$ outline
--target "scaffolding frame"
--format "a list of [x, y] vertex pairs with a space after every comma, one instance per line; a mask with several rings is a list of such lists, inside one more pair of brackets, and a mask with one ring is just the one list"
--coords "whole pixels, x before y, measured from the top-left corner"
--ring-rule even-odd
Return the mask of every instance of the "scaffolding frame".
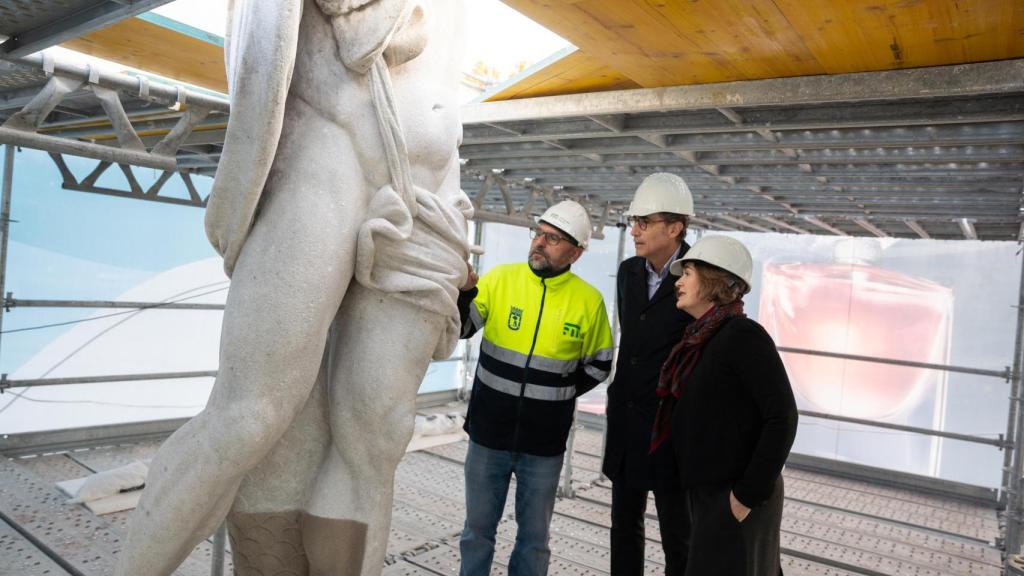
[[[848, 417], [832, 414], [801, 410], [803, 416], [945, 438], [994, 447], [1004, 451], [1007, 465], [1004, 469], [1003, 485], [998, 496], [1000, 504], [1006, 507], [1007, 528], [1002, 547], [1008, 553], [1019, 551], [1024, 525], [1024, 516], [1021, 512], [1021, 476], [1024, 469], [1024, 454], [1021, 449], [1021, 428], [1024, 424], [1024, 412], [1022, 408], [1020, 367], [1024, 357], [1022, 338], [1024, 334], [1024, 266], [1022, 266], [1017, 323], [1014, 365], [1000, 370], [916, 362], [815, 350], [781, 347], [779, 351], [859, 361], [934, 369], [1003, 379], [1011, 385], [1007, 432], [996, 439]], [[70, 431], [8, 435], [0, 439], [0, 453], [6, 456], [63, 450], [89, 445], [101, 445], [105, 442], [120, 442], [166, 436], [188, 419], [128, 425], [91, 427]], [[0, 309], [0, 330], [2, 330], [4, 314], [17, 307], [94, 309], [98, 308], [133, 309], [222, 310], [223, 304], [109, 301], [102, 300], [18, 299], [8, 292]], [[216, 370], [186, 372], [101, 375], [35, 379], [9, 379], [6, 374], [0, 374], [0, 394], [8, 389], [58, 385], [216, 377]], [[5, 290], [7, 251], [9, 239], [10, 205], [13, 189], [14, 145], [5, 146], [2, 197], [0, 201], [0, 294]], [[566, 497], [573, 497], [571, 459], [567, 459], [560, 493]], [[947, 495], [963, 497], [964, 490], [952, 482], [927, 479], [929, 486], [945, 486]], [[468, 365], [473, 359], [467, 345], [465, 354], [439, 362], [459, 362], [468, 379]], [[455, 389], [448, 394], [434, 395], [430, 399], [436, 402], [441, 396], [448, 400], [465, 398], [466, 390]], [[620, 264], [624, 256], [625, 227], [620, 225], [617, 260]], [[478, 244], [484, 237], [484, 222], [477, 221], [474, 238]], [[222, 569], [223, 556], [215, 554], [213, 574]], [[617, 343], [619, 331], [616, 321], [615, 336]], [[0, 352], [4, 338], [0, 332]], [[613, 311], [613, 319], [617, 319], [617, 311]], [[572, 435], [568, 448], [572, 451]]]
[[[810, 233], [822, 230], [837, 235], [979, 238], [1012, 220], [1017, 227], [1009, 238], [1024, 240], [1019, 165], [1024, 122], [1020, 101], [1024, 60], [958, 67], [955, 86], [935, 86], [947, 69], [877, 73], [878, 81], [858, 85], [864, 75], [844, 75], [830, 80], [794, 79], [733, 83], [717, 96], [718, 86], [662, 90], [654, 101], [648, 91], [590, 97], [584, 114], [578, 98], [553, 98], [469, 108], [462, 171], [475, 207], [478, 240], [482, 238], [485, 221], [531, 227], [536, 213], [566, 195], [585, 203], [597, 225], [618, 224], [626, 197], [638, 178], [661, 168], [686, 173], [702, 203], [711, 197], [717, 205], [700, 206], [696, 227], [719, 230]], [[5, 144], [0, 220], [0, 294], [5, 294], [0, 315], [16, 307], [216, 309], [216, 305], [140, 302], [17, 299], [5, 291], [15, 146], [47, 150], [62, 175], [64, 189], [204, 208], [205, 203], [190, 180], [192, 174], [213, 175], [230, 107], [224, 98], [122, 74], [107, 74], [93, 68], [61, 64], [44, 54], [20, 59], [20, 65], [40, 71], [48, 78], [37, 94], [24, 96], [21, 108], [0, 126], [0, 142]], [[1024, 535], [1022, 486], [1024, 418], [1024, 270], [1022, 266], [1012, 367], [1003, 370], [911, 363], [891, 359], [782, 348], [788, 352], [921, 367], [1002, 378], [1010, 384], [1006, 435], [995, 439], [869, 421], [807, 411], [803, 415], [989, 445], [1004, 450], [1003, 481], [999, 496], [1008, 520], [1002, 547], [1008, 554], [1019, 553]], [[884, 129], [897, 120], [879, 117], [866, 124], [876, 128], [867, 139], [853, 140], [853, 131], [864, 127], [855, 117], [822, 120], [820, 111], [780, 125], [764, 111], [787, 98], [804, 99], [825, 110], [852, 100], [837, 93], [852, 89], [867, 100], [904, 97], [914, 89], [955, 96], [990, 94], [988, 111], [970, 106], [968, 120], [957, 107], [933, 106], [940, 131]], [[0, 392], [13, 387], [214, 376], [214, 371], [154, 374], [96, 375], [57, 379], [12, 380], [0, 375]], [[958, 194], [981, 187], [993, 194], [964, 217], [950, 220], [948, 211], [922, 207], [945, 199], [943, 191]], [[103, 108], [103, 117], [45, 122], [67, 98], [96, 98]], [[698, 128], [682, 126], [669, 115], [655, 123], [649, 115], [668, 106], [680, 113], [716, 114], [727, 119]], [[893, 186], [891, 169], [909, 161], [911, 146], [926, 146], [913, 175], [921, 179]], [[96, 187], [97, 179], [115, 163], [125, 173], [129, 190]], [[84, 179], [75, 178], [63, 160], [65, 154], [97, 160], [94, 170]], [[158, 183], [144, 190], [132, 175], [133, 166], [162, 170]], [[159, 196], [165, 182], [176, 175], [186, 183], [189, 199]], [[855, 145], [878, 150], [829, 158], [829, 148]], [[967, 178], [969, 167], [945, 165], [957, 162], [975, 163], [986, 179], [980, 184]], [[82, 126], [98, 120], [104, 140], [82, 141], [97, 133]], [[893, 77], [912, 84], [880, 95], [869, 91], [898, 84]], [[26, 451], [44, 446], [25, 436], [16, 439]], [[863, 208], [875, 200], [889, 211], [881, 216]], [[864, 175], [855, 179], [835, 163], [854, 165]], [[989, 126], [982, 131], [959, 129], [971, 120]], [[1006, 215], [1006, 197], [1016, 194], [1015, 213]], [[90, 441], [102, 441], [109, 430], [96, 430]], [[465, 371], [471, 358], [468, 351], [458, 360]], [[0, 454], [11, 448], [11, 438], [2, 438]], [[624, 228], [620, 228], [619, 261], [623, 257]], [[779, 167], [779, 175], [763, 168], [766, 161]], [[891, 206], [881, 201], [886, 192], [893, 195]], [[714, 131], [715, 136], [699, 139], [702, 130]], [[988, 237], [1007, 238], [1003, 231]], [[743, 132], [757, 133], [755, 142]], [[934, 180], [952, 178], [946, 185]]]

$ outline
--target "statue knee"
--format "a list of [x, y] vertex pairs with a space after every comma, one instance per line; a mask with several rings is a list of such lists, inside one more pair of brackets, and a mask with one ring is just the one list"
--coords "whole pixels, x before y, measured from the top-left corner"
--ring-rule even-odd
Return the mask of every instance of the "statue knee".
[[401, 458], [413, 435], [415, 422], [415, 405], [410, 406], [395, 407], [386, 414], [382, 422], [386, 428], [386, 432], [380, 435], [378, 440], [381, 444], [381, 450], [391, 450], [391, 455], [396, 461]]
[[293, 411], [287, 411], [269, 401], [239, 403], [214, 416], [212, 432], [221, 438], [220, 444], [226, 447], [224, 456], [227, 461], [238, 461], [249, 466], [259, 462], [274, 446], [287, 430], [295, 415]]
[[393, 406], [385, 410], [376, 410], [358, 415], [350, 415], [341, 422], [336, 422], [331, 426], [334, 433], [334, 448], [342, 452], [342, 456], [349, 462], [361, 462], [363, 467], [392, 471], [404, 454], [413, 433], [415, 414], [414, 407], [398, 407]]

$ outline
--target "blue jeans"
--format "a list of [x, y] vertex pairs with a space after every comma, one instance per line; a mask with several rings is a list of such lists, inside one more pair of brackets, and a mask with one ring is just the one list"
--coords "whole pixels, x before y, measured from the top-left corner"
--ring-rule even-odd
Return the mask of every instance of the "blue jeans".
[[460, 542], [461, 559], [460, 576], [486, 576], [490, 574], [494, 551], [496, 530], [504, 508], [511, 476], [516, 476], [515, 515], [518, 529], [508, 571], [509, 576], [542, 576], [547, 574], [550, 557], [549, 532], [557, 488], [564, 455], [548, 457], [490, 449], [470, 441], [465, 464], [466, 521]]

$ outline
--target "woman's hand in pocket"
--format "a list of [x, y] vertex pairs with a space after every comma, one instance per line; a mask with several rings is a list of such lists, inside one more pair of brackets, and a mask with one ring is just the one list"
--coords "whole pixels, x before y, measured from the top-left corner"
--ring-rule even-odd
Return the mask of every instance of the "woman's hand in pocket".
[[747, 517], [752, 509], [742, 504], [735, 496], [731, 490], [729, 494], [730, 508], [731, 512], [738, 522], [742, 523]]

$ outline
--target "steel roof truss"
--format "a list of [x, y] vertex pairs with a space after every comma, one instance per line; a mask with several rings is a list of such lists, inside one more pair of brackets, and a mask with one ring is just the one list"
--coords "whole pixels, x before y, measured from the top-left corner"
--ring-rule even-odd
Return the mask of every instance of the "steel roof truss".
[[21, 31], [0, 44], [0, 55], [9, 59], [28, 55], [99, 29], [126, 18], [147, 12], [171, 0], [108, 0], [99, 2], [88, 8], [70, 13], [30, 30]]
[[562, 140], [546, 139], [541, 141], [546, 147], [537, 146], [536, 142], [527, 141], [513, 144], [463, 144], [460, 155], [467, 159], [559, 156], [567, 153], [585, 156], [674, 152], [690, 152], [703, 153], [745, 151], [779, 151], [792, 160], [801, 153], [797, 151], [844, 149], [849, 150], [880, 148], [1000, 145], [1024, 143], [1024, 122], [996, 122], [973, 125], [924, 126], [870, 129], [837, 129], [822, 131], [807, 130], [775, 133], [775, 140], [765, 139], [759, 132], [721, 133], [669, 136], [662, 147], [660, 141], [643, 136], [593, 138], [585, 140]]
[[[176, 153], [192, 132], [214, 110], [227, 112], [228, 101], [187, 90], [180, 86], [168, 86], [152, 83], [145, 77], [132, 77], [121, 74], [100, 73], [97, 68], [60, 64], [45, 54], [19, 60], [19, 65], [28, 70], [40, 67], [49, 75], [48, 80], [22, 109], [9, 117], [0, 128], [0, 143], [32, 147], [52, 152], [73, 154], [112, 163], [151, 167], [166, 171], [177, 171]], [[66, 136], [81, 128], [69, 126], [67, 121], [56, 122], [44, 129], [46, 119], [69, 94], [76, 93], [76, 98], [82, 86], [98, 102], [119, 146], [98, 145], [94, 140], [82, 141], [56, 135], [64, 131]], [[124, 106], [123, 98], [138, 98], [145, 102], [172, 103], [174, 109], [179, 110], [187, 103], [187, 109], [177, 117], [168, 133], [154, 145], [153, 152], [148, 152]], [[153, 117], [153, 110], [143, 110], [137, 113]], [[126, 173], [130, 184], [134, 177]], [[91, 116], [86, 122], [96, 122]]]
[[909, 228], [915, 232], [920, 238], [929, 240], [930, 236], [926, 230], [916, 221], [912, 219], [906, 219], [905, 222]]
[[721, 219], [761, 232], [775, 232], [775, 230], [750, 222], [739, 217], [726, 214], [717, 214], [716, 216]]
[[[683, 111], [655, 114], [621, 114], [623, 128], [610, 131], [622, 137], [642, 137], [758, 131], [826, 130], [967, 124], [1024, 120], [1024, 105], [1018, 95], [1001, 95], [985, 98], [914, 101], [873, 102], [868, 104], [795, 108], [780, 107], [743, 109], [747, 120], [740, 123], [726, 122], [698, 111]], [[600, 124], [596, 127], [597, 116], [527, 122], [529, 130], [514, 130], [495, 124], [466, 125], [463, 143], [469, 145], [508, 143], [552, 138], [573, 140], [607, 137], [610, 130]], [[500, 131], [487, 130], [488, 125]]]
[[706, 228], [715, 228], [728, 231], [741, 231], [742, 229], [736, 227], [714, 222], [709, 218], [704, 218], [695, 216], [690, 218], [692, 222]]
[[971, 218], [959, 218], [957, 221], [963, 233], [965, 239], [970, 240], [977, 240], [978, 236], [974, 226], [976, 220]]
[[[51, 152], [49, 155], [56, 165], [63, 179], [62, 189], [119, 197], [198, 207], [205, 207], [207, 201], [198, 194], [188, 172], [164, 171], [150, 187], [145, 190], [139, 183], [130, 165], [118, 164], [123, 173], [129, 189], [125, 190], [97, 186], [97, 181], [113, 163], [101, 160], [85, 178], [78, 180], [68, 167], [61, 154]], [[182, 179], [189, 193], [189, 199], [161, 196], [159, 194], [166, 182], [176, 174]]]
[[740, 107], [801, 106], [902, 99], [983, 96], [1020, 92], [1024, 68], [1024, 59], [961, 65], [886, 71], [731, 82], [648, 89], [612, 91], [579, 95], [542, 97], [467, 105], [463, 111], [463, 121], [468, 124], [644, 112], [658, 112]]
[[891, 236], [883, 230], [882, 230], [864, 218], [854, 218], [853, 221], [855, 223], [876, 236], [882, 238], [887, 238]]
[[848, 236], [849, 234], [831, 225], [816, 217], [804, 215], [803, 217], [806, 221], [835, 235], [842, 236]]
[[804, 229], [786, 222], [778, 218], [762, 215], [759, 218], [776, 226], [782, 228], [801, 234], [810, 234], [810, 232]]
[[11, 116], [4, 122], [3, 127], [13, 129], [35, 131], [55, 107], [63, 100], [65, 96], [82, 86], [84, 80], [54, 75], [50, 77], [46, 84], [37, 93], [22, 109]]

